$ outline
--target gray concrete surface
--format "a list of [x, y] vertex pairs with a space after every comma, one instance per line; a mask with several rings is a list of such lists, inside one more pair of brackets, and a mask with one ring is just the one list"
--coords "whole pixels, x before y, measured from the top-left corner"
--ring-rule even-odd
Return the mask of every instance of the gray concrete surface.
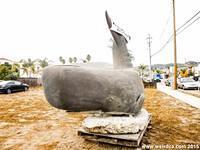
[[150, 114], [144, 109], [142, 109], [137, 115], [133, 116], [112, 116], [104, 117], [100, 116], [96, 117], [88, 117], [83, 121], [82, 126], [85, 130], [85, 131], [93, 133], [110, 134], [132, 134], [137, 133], [142, 130], [144, 130], [148, 123], [150, 118]]
[[165, 93], [175, 98], [188, 104], [196, 108], [200, 109], [200, 98], [193, 96], [192, 96], [188, 94], [183, 93], [178, 90], [174, 90], [170, 87], [168, 87], [161, 83], [158, 83], [157, 85], [157, 89], [160, 91]]

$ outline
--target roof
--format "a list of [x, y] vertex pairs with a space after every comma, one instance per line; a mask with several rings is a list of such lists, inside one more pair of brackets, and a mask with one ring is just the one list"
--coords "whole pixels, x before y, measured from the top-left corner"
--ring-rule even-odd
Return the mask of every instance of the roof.
[[0, 58], [0, 60], [10, 61], [11, 62], [15, 62], [6, 58]]

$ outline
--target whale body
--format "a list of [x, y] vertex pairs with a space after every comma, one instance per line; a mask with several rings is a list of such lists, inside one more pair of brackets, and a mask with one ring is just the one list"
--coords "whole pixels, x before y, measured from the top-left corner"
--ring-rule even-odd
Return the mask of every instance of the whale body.
[[115, 112], [138, 113], [141, 109], [143, 104], [144, 98], [144, 87], [142, 81], [137, 72], [132, 69], [123, 69], [97, 68], [81, 66], [69, 65], [59, 65], [55, 66], [50, 66], [44, 69], [43, 72], [42, 78], [44, 89], [45, 96], [48, 102], [53, 106], [57, 108], [75, 112], [100, 110], [104, 112]]

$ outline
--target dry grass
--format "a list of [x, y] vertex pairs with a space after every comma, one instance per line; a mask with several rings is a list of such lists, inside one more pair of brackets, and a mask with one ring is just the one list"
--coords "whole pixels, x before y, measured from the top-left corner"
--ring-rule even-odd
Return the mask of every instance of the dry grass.
[[145, 102], [145, 107], [152, 115], [152, 127], [145, 137], [146, 142], [153, 144], [199, 144], [200, 142], [200, 109], [194, 108], [167, 95], [163, 93], [157, 91], [157, 90], [150, 89], [146, 91], [147, 100]]
[[[42, 88], [34, 88], [26, 92], [17, 93], [9, 95], [0, 94], [0, 149], [82, 149], [119, 149], [119, 147], [112, 146], [104, 144], [98, 144], [85, 141], [80, 137], [77, 136], [77, 130], [80, 126], [82, 120], [88, 115], [85, 113], [66, 113], [65, 111], [56, 109], [52, 107], [47, 103], [43, 94]], [[152, 115], [152, 120], [151, 125], [143, 140], [143, 144], [185, 144], [190, 143], [197, 144], [200, 140], [200, 110], [180, 102], [175, 99], [160, 92], [154, 89], [146, 89], [145, 94], [146, 94], [146, 98], [144, 106]]]

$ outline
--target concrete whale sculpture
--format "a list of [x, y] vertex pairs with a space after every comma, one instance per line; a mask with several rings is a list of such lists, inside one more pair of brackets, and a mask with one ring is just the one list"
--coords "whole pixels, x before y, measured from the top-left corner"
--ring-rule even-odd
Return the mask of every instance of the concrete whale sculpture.
[[138, 74], [133, 70], [129, 52], [126, 45], [128, 41], [128, 37], [116, 24], [112, 22], [107, 12], [105, 14], [108, 27], [114, 40], [113, 41], [113, 68], [103, 68], [99, 69], [99, 68], [83, 66], [77, 66], [73, 65], [69, 66], [64, 65], [62, 66], [51, 66], [44, 69], [42, 77], [45, 95], [49, 103], [53, 106], [57, 108], [66, 110], [79, 112], [80, 111], [86, 111], [101, 110], [105, 112], [115, 112], [138, 113], [141, 109], [143, 104], [144, 98], [144, 89], [143, 84]]
[[144, 99], [143, 91], [144, 92], [142, 81], [136, 72], [127, 68], [122, 70], [118, 69], [97, 69], [88, 67], [68, 66], [52, 66], [46, 68], [43, 72], [43, 84], [46, 98], [51, 105], [57, 108], [72, 111], [84, 111], [101, 110], [104, 112], [118, 112], [137, 113], [141, 109]]

